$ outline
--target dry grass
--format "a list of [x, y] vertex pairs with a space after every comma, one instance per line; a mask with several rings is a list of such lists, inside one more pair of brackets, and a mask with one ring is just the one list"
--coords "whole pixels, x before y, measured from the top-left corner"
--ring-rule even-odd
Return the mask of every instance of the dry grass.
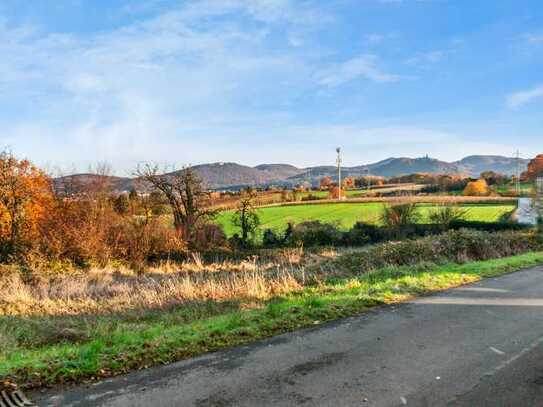
[[301, 290], [306, 279], [305, 268], [337, 254], [336, 251], [327, 250], [320, 253], [305, 253], [300, 249], [290, 249], [276, 253], [270, 258], [253, 257], [240, 261], [229, 261], [206, 263], [196, 254], [191, 260], [181, 263], [166, 263], [149, 268], [145, 274], [139, 274], [123, 266], [111, 266], [54, 274], [35, 273], [27, 275], [14, 268], [4, 268], [0, 282], [0, 315], [11, 316], [56, 316], [101, 315], [137, 310], [141, 311], [165, 309], [196, 302], [209, 301], [222, 302], [235, 301], [241, 303], [261, 302], [275, 296], [283, 295]]

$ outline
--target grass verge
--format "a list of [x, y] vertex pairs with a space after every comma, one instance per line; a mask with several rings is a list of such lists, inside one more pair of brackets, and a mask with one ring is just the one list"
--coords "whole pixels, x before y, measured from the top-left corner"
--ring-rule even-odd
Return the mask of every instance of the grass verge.
[[77, 382], [115, 375], [155, 365], [168, 363], [188, 357], [230, 346], [237, 345], [322, 322], [360, 313], [370, 307], [380, 304], [404, 301], [412, 297], [453, 287], [543, 263], [543, 252], [533, 252], [506, 258], [461, 264], [438, 265], [431, 263], [425, 263], [415, 266], [380, 269], [361, 276], [342, 279], [330, 279], [317, 286], [307, 287], [299, 292], [275, 298], [260, 304], [258, 308], [231, 312], [189, 323], [179, 322], [182, 309], [159, 313], [146, 320], [117, 319], [112, 325], [110, 320], [106, 329], [95, 328], [93, 336], [89, 340], [79, 343], [62, 343], [0, 354], [0, 378], [5, 382], [16, 382], [24, 388], [70, 382]]

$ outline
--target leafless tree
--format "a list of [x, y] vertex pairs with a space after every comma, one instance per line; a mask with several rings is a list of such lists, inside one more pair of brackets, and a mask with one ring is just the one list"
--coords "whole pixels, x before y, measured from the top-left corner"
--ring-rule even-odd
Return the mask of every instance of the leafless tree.
[[173, 215], [174, 227], [182, 238], [190, 242], [194, 232], [197, 227], [214, 216], [218, 212], [210, 207], [209, 194], [204, 190], [202, 181], [189, 166], [178, 171], [167, 174], [162, 174], [157, 165], [144, 164], [136, 170], [136, 175], [149, 184], [154, 190], [162, 193], [166, 198], [171, 208]]

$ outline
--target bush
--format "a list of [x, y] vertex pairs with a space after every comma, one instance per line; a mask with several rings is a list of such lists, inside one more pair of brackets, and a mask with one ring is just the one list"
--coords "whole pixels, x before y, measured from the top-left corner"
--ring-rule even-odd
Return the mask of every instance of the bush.
[[460, 263], [470, 261], [476, 261], [511, 256], [531, 251], [542, 250], [542, 243], [538, 241], [535, 234], [509, 231], [496, 233], [462, 229], [415, 240], [407, 240], [400, 242], [390, 242], [370, 247], [366, 250], [345, 255], [336, 261], [341, 262], [341, 266], [350, 272], [360, 274], [383, 267], [412, 265], [423, 262], [445, 263], [450, 262]]
[[276, 232], [271, 229], [266, 229], [263, 233], [263, 246], [268, 247], [276, 247], [282, 244], [283, 240]]
[[307, 195], [302, 197], [301, 201], [313, 201], [323, 199], [316, 195], [311, 193], [310, 193]]
[[485, 196], [490, 194], [490, 190], [486, 181], [482, 178], [480, 180], [474, 181], [469, 182], [465, 188], [463, 194], [467, 196]]
[[383, 229], [375, 225], [369, 224], [362, 222], [357, 222], [349, 231], [344, 233], [343, 240], [345, 244], [355, 246], [363, 245], [369, 243], [374, 243], [382, 241], [384, 237], [383, 234]]
[[448, 228], [452, 222], [461, 220], [465, 218], [470, 210], [461, 208], [455, 205], [447, 204], [442, 205], [435, 211], [430, 214], [430, 220], [434, 223], [438, 224], [445, 228]]
[[420, 189], [419, 193], [420, 192], [424, 194], [431, 194], [441, 192], [441, 188], [440, 186], [436, 184], [431, 184], [433, 185], [427, 185]]
[[197, 226], [192, 239], [193, 251], [202, 252], [222, 251], [228, 249], [228, 241], [224, 232], [220, 226], [212, 223], [204, 223]]
[[416, 204], [412, 203], [403, 203], [405, 204], [390, 205], [384, 206], [383, 212], [381, 216], [381, 220], [385, 226], [394, 227], [400, 227], [416, 223], [420, 216], [417, 211]]
[[289, 243], [298, 246], [321, 246], [341, 244], [342, 234], [335, 225], [318, 221], [307, 221], [299, 224], [293, 227], [291, 236], [288, 239]]

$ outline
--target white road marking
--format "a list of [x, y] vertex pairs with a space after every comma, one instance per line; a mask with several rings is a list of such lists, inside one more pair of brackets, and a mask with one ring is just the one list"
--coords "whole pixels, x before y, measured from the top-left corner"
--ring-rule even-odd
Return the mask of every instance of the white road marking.
[[490, 351], [491, 350], [497, 354], [500, 355], [505, 355], [505, 352], [502, 351], [494, 347], [490, 347]]
[[429, 297], [427, 298], [421, 298], [408, 302], [416, 304], [441, 304], [464, 305], [472, 305], [501, 306], [530, 306], [539, 307], [543, 306], [543, 298], [479, 298], [457, 297]]
[[484, 376], [492, 376], [526, 354], [535, 349], [535, 348], [543, 343], [543, 337], [540, 337], [535, 341], [527, 347], [523, 349], [517, 354], [508, 359], [500, 364], [495, 368], [487, 372]]
[[403, 405], [407, 405], [407, 399], [404, 397], [400, 397], [400, 399]]

